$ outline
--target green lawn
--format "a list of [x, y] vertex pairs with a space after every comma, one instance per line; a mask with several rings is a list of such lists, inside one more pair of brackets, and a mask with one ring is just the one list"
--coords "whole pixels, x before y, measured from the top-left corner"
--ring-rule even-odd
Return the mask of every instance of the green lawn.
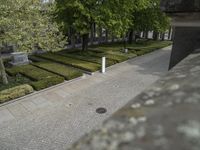
[[33, 64], [33, 65], [45, 70], [49, 71], [50, 72], [54, 73], [63, 77], [67, 80], [70, 80], [81, 76], [84, 74], [80, 71], [75, 69], [61, 64], [55, 63], [54, 62], [39, 58], [40, 57], [31, 57], [30, 59], [34, 60], [32, 61], [38, 61], [31, 64]]
[[[90, 62], [99, 64], [100, 66], [102, 62], [102, 59], [99, 57], [93, 56], [86, 52], [82, 52], [78, 51], [73, 53], [69, 53], [66, 51], [62, 51], [57, 53], [60, 55], [61, 55], [72, 58], [81, 60]], [[108, 59], [107, 58], [106, 65], [108, 67], [112, 65], [116, 64], [116, 61]]]
[[[107, 44], [103, 44], [99, 46], [94, 46], [92, 47], [94, 51], [103, 52], [110, 54], [122, 55], [123, 56], [130, 58], [134, 57], [138, 55], [144, 54], [158, 49], [171, 45], [173, 43], [170, 41], [154, 41], [150, 40], [148, 41], [140, 42], [131, 44], [127, 44], [126, 46], [129, 50], [128, 54], [123, 52], [124, 44], [122, 43]], [[137, 52], [140, 51], [140, 53]]]
[[94, 72], [99, 70], [100, 69], [100, 65], [99, 64], [90, 62], [77, 59], [69, 57], [59, 55], [55, 53], [48, 53], [40, 55], [37, 56], [45, 59], [48, 59], [52, 61], [53, 61], [66, 65], [81, 69], [82, 70], [90, 72]]

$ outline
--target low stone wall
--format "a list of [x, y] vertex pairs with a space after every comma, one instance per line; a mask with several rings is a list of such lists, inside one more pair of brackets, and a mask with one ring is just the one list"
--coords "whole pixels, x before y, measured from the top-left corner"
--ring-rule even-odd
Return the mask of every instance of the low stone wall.
[[104, 123], [101, 129], [96, 130], [85, 136], [72, 146], [71, 150], [199, 150], [200, 146], [200, 115], [199, 117], [200, 109], [200, 52], [196, 52], [190, 55], [172, 70], [164, 77], [134, 99], [122, 109], [117, 112], [108, 120]]

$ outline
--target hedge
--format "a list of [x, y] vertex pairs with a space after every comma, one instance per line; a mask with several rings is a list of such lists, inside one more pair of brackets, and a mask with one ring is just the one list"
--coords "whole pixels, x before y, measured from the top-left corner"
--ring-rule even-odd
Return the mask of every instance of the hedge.
[[11, 88], [1, 91], [0, 92], [0, 103], [3, 103], [7, 101], [21, 97], [31, 93], [34, 91], [32, 87], [30, 85], [24, 84], [26, 85], [22, 85]]
[[47, 62], [48, 60], [37, 57], [33, 55], [28, 57], [30, 58], [29, 59], [34, 62]]
[[[64, 56], [72, 58], [81, 60], [90, 62], [99, 64], [100, 66], [102, 62], [102, 61], [100, 57], [96, 57], [88, 55], [89, 54], [83, 54], [86, 52], [79, 52], [70, 54], [66, 52], [68, 51], [66, 51], [64, 52], [63, 50], [62, 52], [58, 52], [58, 54]], [[116, 64], [116, 61], [111, 60], [107, 59], [106, 62], [106, 66], [108, 67], [112, 65]]]
[[100, 70], [100, 65], [98, 64], [93, 63], [85, 61], [80, 60], [67, 57], [55, 54], [56, 53], [47, 53], [45, 54], [39, 55], [37, 56], [43, 58], [47, 59], [63, 64], [75, 67], [89, 72], [94, 72], [98, 70]]
[[64, 82], [64, 78], [58, 77], [60, 78], [56, 77], [58, 78], [54, 77], [49, 77], [51, 78], [46, 78], [46, 79], [34, 82], [31, 82], [30, 84], [34, 89], [38, 91], [52, 86], [59, 84], [63, 82]]
[[[34, 82], [29, 83], [32, 85], [33, 85], [34, 89], [39, 90], [44, 88], [42, 87], [47, 87], [60, 83], [64, 82], [64, 78], [60, 76], [50, 72], [44, 70], [39, 68], [32, 65], [24, 65], [26, 66], [13, 67], [9, 69], [6, 69], [7, 73], [13, 76], [16, 76], [17, 73], [19, 73], [29, 78]], [[52, 80], [58, 80], [60, 82], [56, 82]], [[39, 84], [37, 83], [42, 82]], [[49, 80], [50, 78], [51, 80]], [[36, 81], [36, 85], [35, 83]], [[45, 85], [42, 85], [43, 84]]]
[[100, 57], [104, 57], [104, 56], [108, 59], [112, 60], [118, 63], [128, 60], [128, 57], [121, 55], [114, 54], [104, 53], [98, 53], [90, 51], [91, 52], [89, 52], [91, 56]]
[[54, 73], [63, 77], [67, 80], [69, 80], [82, 76], [83, 74], [82, 72], [70, 67], [68, 67], [64, 65], [51, 62], [36, 62], [38, 63], [34, 63], [32, 64], [38, 67], [48, 71]]

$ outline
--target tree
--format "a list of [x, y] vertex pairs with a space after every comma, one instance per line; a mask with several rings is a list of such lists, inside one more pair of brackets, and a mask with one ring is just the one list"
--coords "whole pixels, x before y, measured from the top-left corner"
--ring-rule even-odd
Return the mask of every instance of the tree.
[[[4, 48], [4, 43], [10, 43], [16, 45], [17, 51], [21, 51], [30, 52], [38, 48], [49, 51], [54, 51], [62, 49], [66, 43], [66, 41], [63, 36], [58, 29], [58, 25], [52, 21], [51, 15], [54, 9], [53, 5], [44, 4], [39, 0], [32, 0], [34, 1], [26, 0], [0, 0], [0, 47]], [[1, 55], [0, 56], [0, 70], [2, 79], [5, 84], [7, 84], [6, 78], [5, 69]]]
[[135, 9], [136, 5], [136, 1], [139, 1], [137, 0], [125, 0], [121, 1], [117, 0], [110, 0], [108, 1], [103, 1], [102, 3], [102, 7], [100, 7], [99, 13], [98, 17], [99, 16], [98, 20], [100, 25], [101, 26], [111, 33], [111, 34], [116, 36], [117, 37], [123, 37], [125, 42], [125, 36], [132, 22], [131, 21], [132, 17], [131, 14], [134, 9]]
[[132, 22], [133, 26], [132, 25], [131, 30], [147, 32], [150, 31], [154, 31], [155, 40], [158, 35], [159, 31], [160, 32], [162, 33], [166, 31], [169, 27], [169, 19], [160, 9], [160, 0], [148, 0], [144, 3], [143, 7], [139, 7], [143, 9], [138, 9], [138, 10], [133, 12], [133, 20], [132, 18], [133, 24]]
[[79, 33], [82, 37], [82, 50], [87, 50], [88, 46], [89, 36], [90, 31], [92, 27], [96, 21], [98, 9], [98, 0], [56, 0], [56, 10], [55, 17], [58, 22], [64, 26], [69, 28], [74, 31], [76, 31], [72, 34]]
[[135, 1], [140, 1], [138, 0], [122, 0], [124, 1], [116, 0], [111, 0], [107, 1], [101, 0], [56, 0], [57, 11], [56, 12], [56, 18], [60, 24], [64, 24], [63, 25], [73, 29], [78, 33], [82, 34], [82, 50], [86, 50], [88, 45], [88, 40], [89, 34], [94, 25], [94, 24], [99, 27], [102, 28], [106, 29], [106, 33], [110, 32], [114, 35], [119, 36], [124, 36], [128, 29], [130, 25], [131, 21], [131, 12], [133, 8]]

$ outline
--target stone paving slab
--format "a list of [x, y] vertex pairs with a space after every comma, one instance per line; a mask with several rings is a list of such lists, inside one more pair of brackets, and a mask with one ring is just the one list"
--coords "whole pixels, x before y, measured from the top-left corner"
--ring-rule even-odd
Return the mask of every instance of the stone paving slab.
[[100, 129], [97, 129], [86, 135], [73, 145], [69, 150], [200, 150], [200, 119], [199, 115], [200, 109], [200, 51], [189, 56], [177, 66], [154, 84], [128, 103], [127, 105], [118, 111], [102, 125]]
[[[82, 79], [59, 86], [25, 98], [10, 104], [0, 107], [0, 150], [63, 150], [68, 147], [83, 135], [95, 128], [98, 128], [104, 120], [124, 105], [130, 100], [166, 73], [168, 67], [171, 47], [169, 47], [122, 63], [109, 68], [106, 74], [96, 73], [92, 76], [87, 75]], [[97, 107], [104, 107], [107, 109], [107, 113], [100, 115], [95, 112]]]

